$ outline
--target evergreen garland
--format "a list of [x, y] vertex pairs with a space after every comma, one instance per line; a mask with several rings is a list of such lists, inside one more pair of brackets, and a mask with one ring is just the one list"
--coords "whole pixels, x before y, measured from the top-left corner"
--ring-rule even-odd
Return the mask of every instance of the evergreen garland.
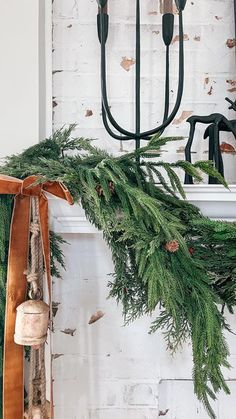
[[223, 314], [225, 306], [232, 315], [234, 312], [234, 307], [236, 304], [236, 223], [217, 222], [205, 218], [201, 219], [193, 220], [187, 234], [187, 238], [192, 252], [192, 257], [200, 262], [209, 273], [214, 290], [219, 296], [222, 307], [222, 312]]
[[[89, 220], [98, 228], [103, 231], [104, 237], [111, 248], [115, 272], [109, 284], [110, 295], [123, 305], [125, 322], [133, 321], [137, 317], [155, 312], [157, 316], [151, 326], [150, 333], [162, 328], [169, 348], [173, 352], [188, 338], [192, 340], [193, 361], [194, 365], [193, 374], [195, 393], [204, 404], [211, 418], [216, 418], [208, 399], [215, 399], [219, 389], [229, 392], [221, 371], [221, 367], [228, 367], [228, 350], [223, 331], [229, 329], [219, 305], [226, 306], [232, 313], [236, 300], [236, 277], [235, 263], [236, 225], [219, 222], [214, 222], [202, 216], [196, 207], [177, 197], [177, 193], [184, 197], [184, 190], [174, 169], [179, 168], [199, 181], [203, 178], [201, 172], [210, 174], [226, 185], [222, 178], [210, 162], [200, 161], [193, 165], [185, 161], [170, 163], [160, 161], [161, 147], [176, 138], [153, 138], [148, 145], [135, 152], [116, 158], [95, 147], [89, 139], [71, 137], [74, 126], [58, 131], [51, 138], [32, 147], [20, 154], [8, 158], [5, 165], [0, 168], [0, 172], [20, 178], [33, 174], [41, 175], [41, 180], [59, 180], [66, 184], [76, 200], [80, 201]], [[62, 263], [61, 254], [57, 246], [56, 253]], [[224, 254], [224, 264], [220, 263]]]

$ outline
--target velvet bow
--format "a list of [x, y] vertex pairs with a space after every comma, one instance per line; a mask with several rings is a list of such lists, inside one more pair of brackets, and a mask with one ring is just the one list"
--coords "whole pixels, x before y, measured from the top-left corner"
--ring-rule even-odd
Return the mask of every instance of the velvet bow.
[[4, 340], [3, 383], [3, 419], [22, 419], [24, 415], [24, 348], [14, 343], [14, 334], [16, 315], [16, 308], [26, 299], [27, 283], [25, 272], [28, 264], [29, 234], [31, 214], [31, 197], [38, 197], [39, 207], [39, 219], [44, 259], [45, 270], [47, 279], [49, 298], [51, 300], [50, 250], [49, 233], [48, 208], [48, 201], [46, 192], [66, 200], [69, 204], [73, 205], [73, 200], [69, 191], [61, 182], [53, 182], [37, 183], [38, 176], [30, 176], [23, 180], [8, 176], [0, 175], [0, 194], [9, 194], [14, 195], [14, 204], [12, 216], [8, 260], [8, 267], [6, 297], [5, 331]]

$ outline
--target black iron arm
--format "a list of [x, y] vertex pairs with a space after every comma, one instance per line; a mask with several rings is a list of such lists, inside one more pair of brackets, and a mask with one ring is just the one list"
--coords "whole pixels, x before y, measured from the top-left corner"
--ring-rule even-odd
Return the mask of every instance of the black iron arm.
[[103, 13], [99, 13], [100, 19], [100, 27], [101, 49], [101, 81], [102, 101], [103, 105], [108, 118], [110, 122], [117, 131], [126, 136], [127, 136], [131, 137], [128, 139], [134, 139], [136, 138], [136, 134], [128, 131], [122, 128], [114, 119], [109, 106], [107, 94], [106, 79], [106, 40], [104, 22], [102, 17]]
[[143, 132], [140, 134], [141, 138], [145, 139], [145, 137], [154, 135], [155, 134], [163, 130], [172, 122], [178, 111], [181, 103], [183, 93], [184, 79], [184, 41], [183, 24], [183, 20], [182, 11], [180, 11], [179, 14], [179, 80], [177, 94], [176, 102], [174, 107], [171, 113], [168, 117], [161, 125], [154, 129], [149, 131]]
[[109, 125], [107, 118], [106, 112], [104, 108], [104, 106], [102, 103], [102, 117], [105, 128], [107, 131], [110, 136], [111, 134], [111, 137], [117, 140], [124, 141], [126, 141], [131, 140], [130, 136], [127, 136], [119, 135], [113, 132]]
[[[183, 41], [184, 43], [183, 25], [182, 10], [179, 13], [179, 38], [180, 42], [179, 53], [179, 82], [176, 102], [173, 110], [169, 117], [167, 117], [163, 123], [158, 127], [152, 130], [140, 133], [140, 134], [130, 132], [122, 128], [114, 119], [110, 110], [107, 96], [106, 81], [106, 27], [104, 26], [104, 22], [100, 21], [100, 27], [101, 49], [101, 71], [102, 93], [103, 103], [105, 111], [110, 122], [113, 126], [116, 129], [122, 134], [130, 138], [128, 139], [150, 139], [146, 137], [149, 137], [163, 130], [171, 123], [178, 112], [182, 97], [183, 92], [184, 74], [184, 54]], [[121, 139], [119, 135], [118, 137], [119, 141]], [[100, 20], [102, 14], [100, 12]], [[115, 138], [114, 134], [112, 138]]]

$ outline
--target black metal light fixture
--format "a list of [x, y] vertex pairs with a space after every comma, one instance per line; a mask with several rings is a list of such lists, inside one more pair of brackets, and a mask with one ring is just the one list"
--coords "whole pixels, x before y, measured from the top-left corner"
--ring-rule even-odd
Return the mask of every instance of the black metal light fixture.
[[162, 124], [153, 129], [143, 132], [141, 129], [141, 90], [140, 86], [141, 74], [141, 50], [140, 17], [140, 0], [136, 0], [136, 26], [135, 73], [135, 131], [130, 131], [122, 127], [115, 119], [112, 114], [109, 104], [107, 92], [106, 55], [106, 46], [109, 30], [108, 0], [97, 0], [98, 4], [98, 14], [97, 18], [98, 36], [101, 47], [101, 84], [102, 106], [102, 117], [105, 128], [111, 137], [117, 140], [124, 141], [134, 139], [137, 150], [140, 146], [140, 140], [149, 140], [151, 136], [157, 133], [162, 133], [166, 127], [170, 125], [178, 112], [182, 99], [184, 83], [184, 43], [183, 20], [183, 11], [186, 4], [186, 0], [174, 0], [179, 11], [178, 17], [179, 21], [179, 67], [177, 97], [172, 111], [169, 110], [170, 94], [170, 86], [169, 88], [170, 76], [169, 64], [170, 58], [170, 47], [173, 37], [174, 25], [173, 0], [163, 0], [162, 36], [166, 49], [166, 63], [165, 86], [165, 93], [164, 114]]

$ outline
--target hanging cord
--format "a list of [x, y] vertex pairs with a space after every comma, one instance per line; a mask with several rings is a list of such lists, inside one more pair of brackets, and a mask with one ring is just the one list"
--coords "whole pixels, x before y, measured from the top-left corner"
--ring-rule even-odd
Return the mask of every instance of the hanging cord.
[[[39, 212], [38, 198], [32, 196], [31, 201], [31, 220], [30, 231], [31, 235], [30, 240], [30, 271], [27, 272], [27, 281], [29, 284], [29, 298], [35, 300], [41, 300], [43, 297], [43, 281], [44, 271], [42, 245], [40, 235]], [[35, 348], [31, 346], [30, 361], [29, 384], [29, 391], [28, 400], [29, 398], [28, 415], [29, 419], [33, 419], [33, 410], [35, 406], [40, 407], [41, 411], [41, 419], [47, 419], [46, 408], [46, 382], [45, 359], [45, 344]]]
[[38, 202], [37, 198], [31, 198], [31, 210], [32, 218], [30, 226], [30, 230], [31, 236], [30, 240], [31, 256], [31, 261], [30, 259], [31, 267], [30, 272], [27, 272], [27, 281], [29, 284], [29, 295], [30, 299], [42, 299], [42, 288], [39, 283], [39, 264], [40, 244], [39, 239], [40, 241], [40, 230], [38, 210]]
[[45, 360], [45, 345], [41, 345], [40, 349], [39, 350], [40, 365], [41, 377], [41, 406], [42, 418], [45, 419], [47, 418], [46, 405], [46, 379]]
[[[41, 371], [41, 408], [42, 418], [47, 418], [46, 405], [46, 378], [45, 357], [45, 344], [40, 346], [39, 351], [40, 373]], [[43, 256], [42, 245], [40, 235], [39, 238], [39, 246], [40, 250], [38, 254], [38, 258], [39, 276], [38, 280], [39, 286], [42, 291], [42, 299], [43, 297], [43, 290], [44, 268], [44, 261]], [[39, 220], [38, 206], [37, 204], [37, 214]]]
[[29, 381], [28, 400], [28, 418], [31, 419], [32, 419], [33, 400], [34, 397], [33, 392], [33, 387], [32, 385], [34, 377], [34, 371], [35, 369], [34, 364], [35, 358], [33, 353], [33, 349], [31, 348], [30, 358], [29, 377]]

